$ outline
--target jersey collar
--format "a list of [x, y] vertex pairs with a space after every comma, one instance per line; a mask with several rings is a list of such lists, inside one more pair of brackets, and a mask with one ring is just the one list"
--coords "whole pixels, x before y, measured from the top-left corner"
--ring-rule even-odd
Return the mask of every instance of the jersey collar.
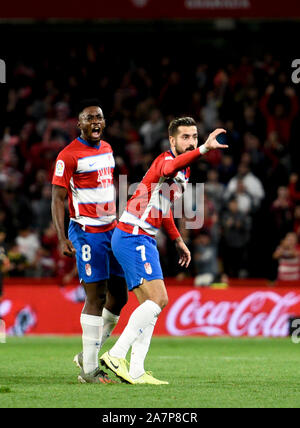
[[84, 144], [89, 147], [97, 149], [99, 149], [101, 145], [101, 140], [98, 145], [93, 145], [87, 141], [81, 138], [82, 137], [77, 137], [77, 140], [83, 144]]

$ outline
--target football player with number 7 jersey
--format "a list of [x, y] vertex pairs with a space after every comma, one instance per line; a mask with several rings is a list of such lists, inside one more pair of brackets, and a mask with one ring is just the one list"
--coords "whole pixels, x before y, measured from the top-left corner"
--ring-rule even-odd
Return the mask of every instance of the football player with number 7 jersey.
[[[184, 117], [173, 120], [169, 126], [169, 132], [170, 150], [163, 153], [155, 159], [127, 205], [113, 234], [112, 241], [112, 248], [117, 260], [123, 268], [128, 288], [134, 292], [140, 304], [131, 315], [127, 325], [114, 346], [100, 357], [100, 361], [127, 383], [134, 384], [149, 384], [160, 385], [169, 383], [155, 378], [150, 372], [146, 372], [144, 368], [144, 361], [147, 354], [155, 325], [158, 317], [163, 308], [167, 305], [168, 297], [163, 278], [155, 237], [160, 227], [164, 226], [168, 231], [174, 242], [179, 254], [179, 264], [186, 267], [190, 264], [191, 256], [176, 227], [172, 216], [171, 205], [185, 190], [190, 173], [189, 165], [210, 150], [229, 147], [218, 142], [216, 138], [219, 134], [227, 132], [223, 129], [218, 129], [211, 133], [205, 143], [198, 148], [198, 133], [196, 123], [193, 118]], [[129, 371], [126, 356], [131, 347], [131, 353]]]
[[[115, 189], [113, 183], [113, 176], [115, 163], [111, 146], [100, 137], [105, 126], [104, 116], [98, 100], [86, 100], [81, 103], [79, 110], [78, 128], [81, 132], [80, 136], [73, 141], [62, 150], [57, 157], [52, 183], [53, 187], [52, 198], [52, 218], [57, 231], [60, 247], [63, 254], [70, 257], [76, 256], [76, 263], [80, 281], [85, 290], [86, 298], [80, 319], [82, 330], [82, 339], [83, 351], [74, 357], [74, 361], [81, 370], [77, 380], [83, 383], [112, 383], [113, 381], [100, 369], [98, 356], [100, 348], [111, 333], [118, 321], [121, 309], [127, 301], [128, 295], [123, 271], [113, 254], [111, 247], [111, 237], [116, 225]], [[65, 198], [68, 198], [70, 220], [67, 239], [65, 233]]]

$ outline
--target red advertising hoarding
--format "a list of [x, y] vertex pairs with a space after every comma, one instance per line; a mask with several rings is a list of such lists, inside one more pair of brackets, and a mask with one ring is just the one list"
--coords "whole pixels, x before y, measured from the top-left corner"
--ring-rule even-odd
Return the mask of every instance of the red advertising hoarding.
[[99, 0], [90, 0], [88, 6], [84, 5], [80, 0], [74, 0], [72, 3], [55, 0], [46, 3], [35, 0], [28, 0], [25, 2], [19, 2], [17, 6], [11, 2], [4, 2], [1, 6], [0, 18], [29, 18], [44, 19], [48, 18], [77, 19], [124, 19], [128, 20], [143, 19], [189, 19], [226, 18], [295, 18], [300, 16], [299, 0], [285, 0], [285, 2], [269, 0], [149, 0], [113, 0], [109, 1]]
[[[180, 285], [168, 285], [169, 304], [162, 312], [156, 325], [155, 334], [160, 335], [186, 336], [190, 335], [209, 336], [247, 336], [282, 337], [288, 335], [289, 321], [290, 317], [300, 316], [300, 288], [287, 286], [281, 287], [244, 287], [235, 286], [224, 289], [202, 288]], [[83, 288], [76, 284], [61, 288], [50, 281], [23, 285], [19, 281], [5, 285], [4, 295], [0, 307], [0, 317], [4, 319], [8, 334], [82, 334], [79, 320], [84, 298]], [[129, 302], [123, 310], [118, 324], [113, 334], [119, 334], [124, 328], [131, 313], [137, 305], [137, 300], [131, 292]], [[169, 279], [169, 284], [175, 283]]]

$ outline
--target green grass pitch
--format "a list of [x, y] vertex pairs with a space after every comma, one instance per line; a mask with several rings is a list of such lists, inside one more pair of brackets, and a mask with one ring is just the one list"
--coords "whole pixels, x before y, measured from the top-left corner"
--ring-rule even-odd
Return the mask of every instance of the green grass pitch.
[[[81, 350], [81, 337], [40, 337], [29, 336], [20, 338], [8, 336], [6, 344], [0, 343], [0, 408], [213, 408], [238, 408], [281, 407], [296, 408], [300, 407], [300, 344], [294, 344], [290, 338], [276, 339], [254, 338], [166, 338], [154, 337], [146, 361], [146, 369], [151, 370], [157, 378], [170, 381], [169, 385], [154, 386], [148, 385], [129, 385], [121, 383], [111, 385], [79, 384], [77, 378], [79, 371], [72, 361], [75, 354]], [[110, 348], [117, 338], [113, 336], [104, 346], [101, 353]]]

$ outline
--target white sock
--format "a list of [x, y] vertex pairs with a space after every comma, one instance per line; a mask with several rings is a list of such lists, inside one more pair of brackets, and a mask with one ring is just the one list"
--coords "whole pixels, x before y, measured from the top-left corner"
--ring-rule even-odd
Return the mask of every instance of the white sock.
[[126, 358], [127, 353], [130, 347], [133, 343], [143, 332], [146, 327], [158, 316], [162, 309], [154, 302], [150, 300], [146, 300], [146, 301], [136, 308], [130, 317], [128, 323], [123, 332], [115, 344], [109, 352], [110, 355], [119, 358]]
[[132, 345], [131, 357], [130, 362], [130, 368], [129, 373], [132, 378], [135, 379], [141, 376], [145, 373], [144, 364], [145, 359], [149, 348], [153, 332], [157, 319], [158, 318], [154, 318], [150, 323], [144, 330], [142, 335], [137, 338]]
[[102, 313], [103, 323], [103, 327], [101, 344], [100, 348], [110, 336], [113, 330], [117, 324], [119, 320], [120, 316], [116, 315], [109, 311], [105, 308], [104, 307]]
[[102, 317], [86, 314], [81, 314], [80, 321], [82, 328], [83, 362], [83, 369], [85, 373], [89, 373], [96, 369], [99, 366], [98, 357], [102, 335], [103, 321]]

